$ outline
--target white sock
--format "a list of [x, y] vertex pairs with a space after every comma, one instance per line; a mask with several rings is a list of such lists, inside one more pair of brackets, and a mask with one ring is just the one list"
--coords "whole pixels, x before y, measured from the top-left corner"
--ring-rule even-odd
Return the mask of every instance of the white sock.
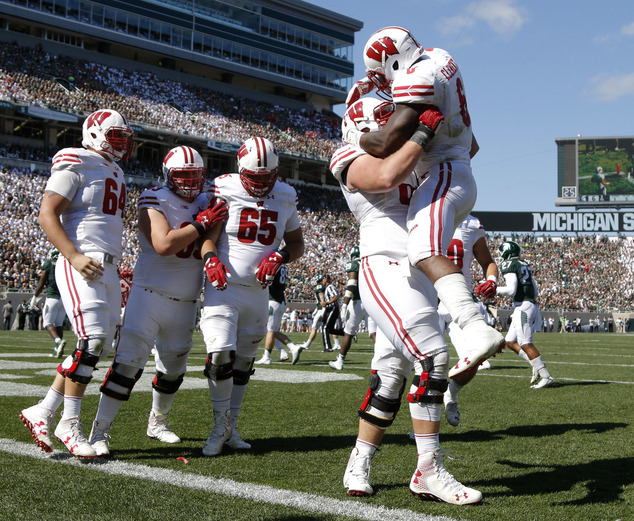
[[453, 320], [462, 330], [467, 325], [479, 321], [484, 322], [484, 318], [473, 300], [473, 296], [468, 287], [465, 279], [463, 273], [453, 273], [440, 278], [435, 282], [434, 286], [438, 294], [439, 299], [445, 304]]
[[229, 410], [233, 385], [233, 378], [228, 378], [228, 379], [217, 381], [209, 379], [208, 380], [211, 401], [214, 413], [223, 413]]
[[374, 455], [378, 448], [378, 446], [366, 441], [357, 438], [355, 446], [357, 449], [360, 456], [370, 455]]
[[434, 451], [439, 448], [439, 433], [434, 433], [430, 434], [415, 434], [415, 439], [416, 443], [417, 451], [419, 455], [425, 452]]
[[95, 421], [104, 421], [110, 424], [112, 423], [116, 415], [122, 406], [124, 402], [113, 398], [103, 394], [101, 395]]
[[518, 355], [526, 361], [530, 363], [532, 363], [531, 362], [528, 356], [524, 350], [522, 349], [521, 348], [518, 354]]
[[153, 389], [152, 392], [153, 396], [152, 411], [157, 415], [161, 414], [166, 415], [168, 414], [175, 399], [176, 393], [169, 394], [165, 393], [161, 393]]
[[275, 346], [277, 347], [280, 352], [284, 350], [284, 345], [279, 339], [275, 338], [274, 341]]
[[62, 403], [64, 399], [64, 395], [52, 387], [50, 387], [45, 397], [39, 404], [40, 407], [45, 408], [53, 412], [57, 411], [57, 410]]
[[529, 361], [533, 367], [538, 373], [541, 378], [547, 378], [551, 377], [550, 373], [546, 368], [541, 356], [541, 355]]
[[64, 407], [62, 415], [62, 420], [73, 418], [80, 418], [80, 413], [82, 397], [71, 396], [69, 395], [64, 395]]

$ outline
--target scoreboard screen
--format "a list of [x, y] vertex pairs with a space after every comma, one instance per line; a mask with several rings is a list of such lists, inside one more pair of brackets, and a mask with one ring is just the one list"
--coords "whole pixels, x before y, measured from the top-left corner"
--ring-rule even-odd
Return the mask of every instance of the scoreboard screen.
[[634, 206], [634, 136], [610, 137], [579, 137], [573, 138], [556, 138], [558, 159], [558, 197], [555, 203], [559, 206], [607, 206], [611, 207]]

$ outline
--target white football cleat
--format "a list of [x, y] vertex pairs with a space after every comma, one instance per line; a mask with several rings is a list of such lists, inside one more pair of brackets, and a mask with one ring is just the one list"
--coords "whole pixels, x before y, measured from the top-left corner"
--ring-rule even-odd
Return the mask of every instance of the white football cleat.
[[348, 495], [358, 497], [368, 496], [373, 494], [373, 490], [370, 484], [370, 472], [373, 455], [360, 456], [356, 446], [352, 451], [344, 474], [343, 483], [344, 487], [348, 489]]
[[214, 411], [214, 426], [202, 450], [204, 456], [210, 457], [219, 455], [222, 451], [223, 445], [232, 437], [233, 431], [230, 411], [228, 410], [223, 413], [218, 413]]
[[110, 458], [109, 443], [110, 436], [109, 432], [111, 425], [105, 421], [94, 421], [89, 438], [89, 442], [99, 458]]
[[344, 360], [340, 357], [336, 357], [338, 358], [334, 361], [329, 361], [329, 366], [330, 368], [335, 370], [340, 371], [342, 370], [344, 365]]
[[533, 385], [532, 384], [530, 388], [534, 389], [538, 389], [547, 387], [551, 386], [554, 382], [554, 379], [550, 376], [549, 376], [545, 378], [541, 378], [536, 384]]
[[89, 443], [84, 434], [82, 428], [82, 424], [79, 418], [61, 419], [55, 430], [54, 434], [57, 439], [66, 446], [66, 447], [75, 457], [83, 459], [93, 459], [97, 457], [97, 453]]
[[42, 408], [38, 404], [21, 411], [20, 418], [29, 431], [36, 445], [43, 451], [49, 453], [53, 451], [53, 444], [50, 435], [50, 431], [53, 420], [53, 415], [52, 411]]
[[158, 415], [151, 411], [148, 421], [148, 425], [146, 433], [148, 437], [156, 439], [164, 443], [172, 444], [181, 443], [180, 437], [174, 433], [166, 423], [167, 415], [159, 414]]
[[258, 360], [254, 362], [254, 364], [259, 365], [270, 365], [272, 362], [270, 356], [270, 354], [265, 354]]
[[288, 353], [284, 350], [281, 350], [280, 353], [279, 358], [275, 361], [278, 362], [288, 361], [289, 359]]
[[243, 440], [240, 435], [236, 430], [233, 430], [232, 436], [224, 444], [235, 450], [248, 450], [252, 448], [251, 444]]
[[287, 345], [287, 346], [291, 352], [292, 359], [290, 364], [294, 365], [298, 362], [301, 352], [305, 349], [303, 345], [299, 345], [291, 344], [290, 341]]
[[536, 383], [539, 379], [539, 373], [533, 366], [532, 371], [532, 375], [530, 383], [531, 386]]
[[479, 365], [478, 370], [489, 370], [493, 368], [488, 360], [484, 360], [480, 366]]
[[505, 341], [503, 336], [496, 330], [482, 322], [477, 322], [468, 326], [465, 331], [472, 340], [473, 344], [480, 344], [460, 359], [456, 365], [449, 370], [448, 377], [454, 379], [459, 376], [463, 379], [470, 374], [475, 373], [482, 362], [500, 352], [505, 346]]
[[456, 402], [449, 402], [445, 404], [445, 415], [447, 420], [450, 425], [454, 426], [458, 426], [460, 422], [460, 413], [458, 405]]
[[419, 455], [417, 467], [410, 482], [410, 489], [413, 495], [423, 500], [430, 500], [439, 501], [455, 505], [471, 505], [480, 503], [483, 495], [477, 490], [464, 486], [453, 477], [444, 467], [439, 449], [433, 451], [429, 451]]
[[62, 339], [56, 346], [53, 350], [50, 356], [56, 358], [61, 358], [64, 352], [64, 351], [66, 344], [66, 340]]

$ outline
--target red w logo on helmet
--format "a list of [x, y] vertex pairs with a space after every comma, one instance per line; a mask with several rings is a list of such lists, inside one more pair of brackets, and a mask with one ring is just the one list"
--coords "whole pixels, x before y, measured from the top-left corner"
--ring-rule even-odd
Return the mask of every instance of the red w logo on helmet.
[[379, 62], [383, 62], [384, 60], [383, 55], [388, 56], [394, 55], [399, 53], [392, 39], [386, 36], [373, 42], [368, 48], [366, 52], [367, 58], [373, 59]]
[[103, 122], [106, 119], [112, 114], [107, 111], [99, 111], [90, 115], [87, 122], [87, 128], [92, 127], [95, 123], [100, 126]]
[[348, 109], [349, 116], [354, 122], [358, 119], [363, 118], [364, 114], [363, 107], [363, 101], [359, 101], [352, 106], [351, 106], [349, 110]]

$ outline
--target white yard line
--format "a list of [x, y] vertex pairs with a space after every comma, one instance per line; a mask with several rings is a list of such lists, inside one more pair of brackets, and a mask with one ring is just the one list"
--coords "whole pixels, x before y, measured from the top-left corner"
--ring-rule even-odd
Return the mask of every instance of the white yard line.
[[113, 460], [109, 461], [99, 460], [98, 464], [83, 462], [63, 452], [55, 451], [50, 455], [43, 454], [34, 444], [27, 444], [0, 437], [0, 451], [14, 455], [33, 458], [56, 464], [72, 465], [107, 474], [139, 479], [196, 490], [202, 490], [208, 492], [257, 502], [283, 506], [320, 514], [327, 514], [372, 521], [456, 521], [452, 518], [426, 515], [418, 512], [402, 509], [392, 509], [380, 506], [364, 504], [363, 500], [340, 500], [322, 496], [249, 483], [241, 483], [229, 479], [217, 478], [136, 464]]

